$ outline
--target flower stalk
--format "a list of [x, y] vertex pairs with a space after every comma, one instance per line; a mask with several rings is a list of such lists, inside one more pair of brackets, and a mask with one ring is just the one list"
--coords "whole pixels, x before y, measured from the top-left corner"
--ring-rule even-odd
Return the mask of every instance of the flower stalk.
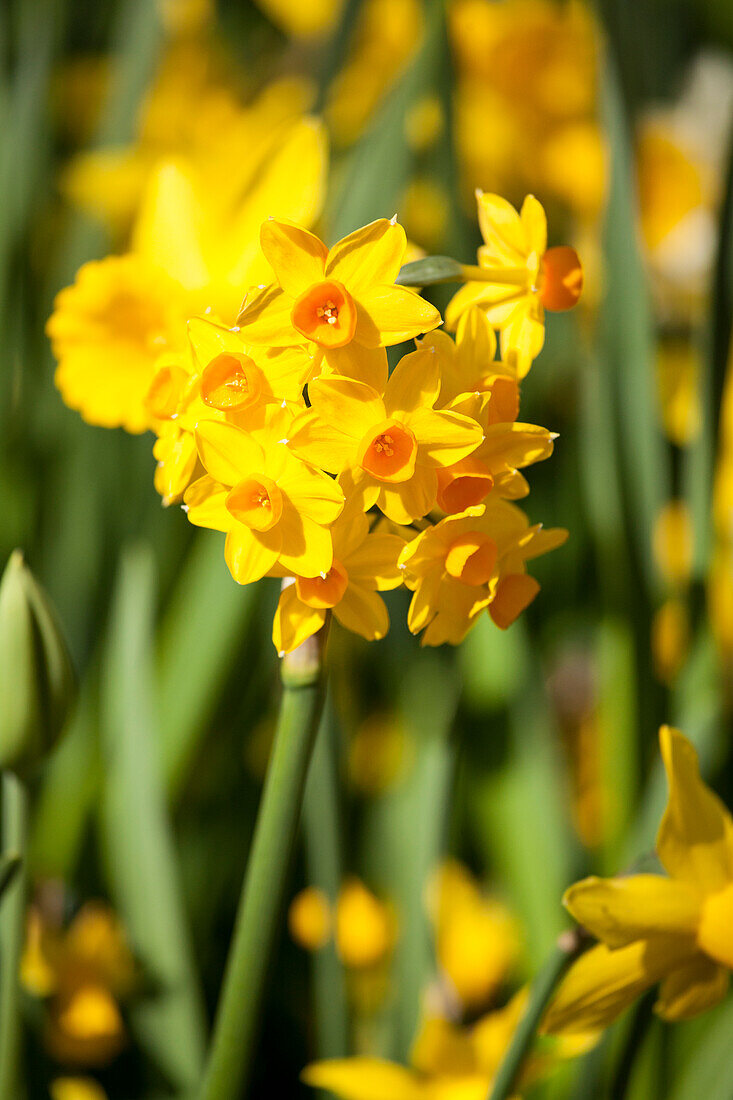
[[[19, 1073], [21, 1026], [19, 974], [24, 934], [26, 874], [22, 863], [5, 889], [0, 908], [0, 1096], [20, 1099], [23, 1094]], [[16, 774], [4, 770], [2, 777], [2, 832], [5, 866], [10, 866], [25, 855], [27, 838], [28, 794], [24, 783]]]
[[200, 1100], [240, 1100], [248, 1077], [261, 1013], [261, 1003], [268, 966], [278, 929], [286, 880], [298, 827], [305, 783], [323, 708], [325, 692], [322, 657], [328, 628], [328, 620], [322, 629], [281, 660], [280, 672], [283, 690], [278, 723], [243, 886]]
[[557, 941], [555, 949], [532, 986], [528, 1005], [515, 1031], [511, 1044], [493, 1081], [487, 1100], [505, 1100], [514, 1094], [544, 1012], [559, 982], [572, 962], [584, 949], [587, 940], [581, 929], [577, 928], [562, 933]]

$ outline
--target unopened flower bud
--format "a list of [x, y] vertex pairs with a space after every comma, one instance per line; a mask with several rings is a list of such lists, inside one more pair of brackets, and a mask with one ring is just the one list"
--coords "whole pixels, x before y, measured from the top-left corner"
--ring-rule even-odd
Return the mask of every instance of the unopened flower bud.
[[62, 731], [74, 694], [74, 676], [67, 648], [54, 610], [46, 594], [36, 581], [24, 561], [20, 551], [15, 551], [10, 557], [0, 584], [0, 698], [4, 699], [0, 713], [0, 767], [27, 776], [54, 747]]

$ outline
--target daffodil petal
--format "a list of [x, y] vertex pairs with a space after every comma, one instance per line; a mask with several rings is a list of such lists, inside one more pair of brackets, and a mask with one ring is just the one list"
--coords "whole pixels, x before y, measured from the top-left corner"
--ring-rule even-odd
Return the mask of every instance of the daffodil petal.
[[637, 941], [627, 946], [613, 950], [604, 944], [600, 944], [586, 952], [571, 966], [550, 1005], [542, 1026], [543, 1031], [553, 1033], [558, 1032], [575, 1033], [607, 1027], [643, 992], [676, 968], [684, 959], [674, 945], [680, 943], [676, 937], [669, 941], [661, 937], [653, 941]]
[[282, 542], [279, 558], [281, 564], [292, 573], [304, 577], [314, 577], [329, 571], [333, 562], [332, 538], [329, 530], [297, 511], [288, 501], [276, 529], [280, 531]]
[[211, 278], [204, 251], [204, 244], [209, 227], [203, 198], [192, 171], [182, 162], [167, 161], [160, 164], [152, 173], [145, 190], [132, 236], [132, 250], [164, 270], [170, 276], [189, 290], [197, 290], [209, 285]]
[[227, 509], [225, 503], [229, 488], [206, 474], [189, 486], [184, 497], [188, 518], [191, 523], [200, 527], [221, 531], [228, 531], [236, 522]]
[[324, 356], [328, 372], [368, 384], [381, 394], [387, 385], [388, 369], [386, 350], [382, 347], [366, 348], [353, 341], [341, 348], [325, 350]]
[[401, 225], [385, 219], [378, 219], [348, 235], [330, 249], [326, 266], [326, 275], [343, 283], [359, 295], [362, 289], [377, 283], [394, 283], [403, 261], [407, 245], [405, 232]]
[[318, 631], [323, 626], [326, 616], [325, 610], [310, 608], [298, 598], [294, 582], [282, 590], [274, 618], [272, 637], [273, 643], [278, 653], [289, 653]]
[[195, 436], [199, 457], [206, 471], [217, 481], [230, 487], [234, 485], [250, 472], [262, 470], [264, 466], [264, 451], [251, 435], [232, 425], [222, 421], [204, 420], [197, 425]]
[[508, 468], [516, 469], [544, 460], [552, 454], [554, 447], [553, 434], [546, 429], [537, 425], [518, 423], [499, 423], [489, 425], [485, 433], [485, 438], [478, 455], [486, 464], [492, 472]]
[[445, 310], [445, 324], [450, 330], [454, 330], [463, 314], [473, 307], [482, 307], [486, 302], [491, 300], [491, 287], [485, 282], [467, 282], [452, 297]]
[[528, 251], [543, 255], [547, 248], [547, 221], [544, 209], [534, 195], [528, 194], [525, 198], [520, 212], [520, 216], [525, 235]]
[[249, 296], [236, 321], [241, 330], [243, 339], [247, 342], [276, 347], [287, 347], [303, 343], [303, 336], [292, 326], [291, 317], [293, 299], [278, 287], [274, 285], [258, 289], [253, 295]]
[[701, 953], [690, 959], [687, 963], [676, 969], [662, 982], [658, 999], [653, 1010], [666, 1021], [673, 1022], [689, 1019], [715, 1006], [726, 996], [729, 985], [729, 973], [727, 969], [714, 963]]
[[719, 798], [701, 781], [697, 753], [690, 743], [679, 731], [664, 725], [660, 731], [661, 750], [669, 786], [668, 802], [657, 836], [657, 852], [662, 863], [671, 876], [691, 882], [710, 892], [723, 888], [733, 880], [733, 819]]
[[310, 1065], [301, 1073], [301, 1078], [307, 1085], [332, 1092], [343, 1100], [403, 1100], [424, 1100], [423, 1092], [416, 1074], [401, 1065], [376, 1058], [355, 1057], [351, 1058], [328, 1060]]
[[440, 467], [452, 465], [473, 452], [482, 443], [483, 433], [479, 424], [470, 418], [459, 413], [421, 408], [409, 417], [409, 426], [416, 436], [419, 445], [418, 462]]
[[503, 265], [509, 267], [519, 267], [525, 262], [529, 250], [526, 230], [518, 212], [507, 200], [497, 194], [478, 192], [477, 197], [479, 227], [487, 250], [490, 254], [493, 266]]
[[187, 325], [189, 341], [192, 348], [195, 362], [199, 373], [203, 371], [212, 359], [222, 353], [241, 353], [245, 351], [245, 346], [240, 334], [229, 329], [204, 317], [196, 317], [189, 320]]
[[195, 471], [198, 458], [193, 434], [189, 432], [180, 433], [176, 432], [167, 437], [162, 437], [157, 440], [154, 449], [154, 455], [158, 461], [154, 476], [155, 488], [163, 499], [163, 504], [167, 506], [179, 500], [191, 482]]
[[394, 522], [405, 525], [426, 515], [435, 504], [437, 493], [437, 474], [432, 467], [417, 467], [414, 475], [409, 481], [387, 486], [382, 483], [376, 504], [384, 514]]
[[610, 947], [615, 948], [660, 932], [694, 937], [700, 913], [700, 896], [690, 885], [658, 875], [643, 874], [614, 879], [588, 878], [570, 887], [562, 901], [577, 921]]
[[438, 356], [430, 347], [423, 347], [402, 357], [389, 378], [384, 395], [384, 404], [388, 416], [400, 418], [419, 409], [433, 406], [439, 395], [441, 386]]
[[225, 544], [225, 559], [233, 579], [240, 584], [252, 583], [264, 577], [278, 560], [280, 541], [280, 533], [278, 527], [264, 533], [258, 532], [256, 536], [250, 529], [239, 523], [227, 532]]
[[403, 583], [403, 572], [398, 565], [399, 555], [404, 545], [403, 539], [396, 535], [385, 533], [376, 533], [368, 536], [359, 548], [342, 560], [350, 578], [364, 586], [382, 591], [397, 588]]
[[282, 289], [293, 298], [299, 297], [310, 285], [323, 281], [324, 271], [328, 250], [317, 236], [290, 222], [269, 219], [262, 224], [260, 231], [260, 241], [263, 252], [271, 266]]
[[390, 346], [418, 336], [435, 328], [443, 322], [437, 309], [409, 288], [385, 284], [377, 284], [360, 293], [356, 301], [358, 318], [354, 339], [366, 347]]
[[309, 397], [312, 407], [321, 419], [358, 441], [375, 425], [387, 419], [384, 403], [377, 391], [364, 383], [334, 376], [316, 379], [309, 384]]
[[311, 409], [296, 419], [292, 428], [288, 446], [293, 452], [312, 464], [333, 473], [339, 473], [354, 456], [356, 445], [356, 440], [337, 426], [326, 422]]
[[371, 641], [383, 638], [389, 630], [389, 616], [383, 599], [374, 591], [350, 582], [340, 602], [334, 608], [334, 615], [345, 628]]
[[286, 473], [277, 480], [281, 490], [286, 493], [299, 512], [319, 524], [326, 525], [333, 523], [337, 519], [343, 508], [344, 500], [343, 492], [335, 480], [299, 461], [298, 466], [289, 467]]
[[530, 541], [522, 547], [522, 557], [526, 560], [530, 560], [561, 546], [568, 540], [569, 532], [564, 528], [542, 528], [535, 533]]

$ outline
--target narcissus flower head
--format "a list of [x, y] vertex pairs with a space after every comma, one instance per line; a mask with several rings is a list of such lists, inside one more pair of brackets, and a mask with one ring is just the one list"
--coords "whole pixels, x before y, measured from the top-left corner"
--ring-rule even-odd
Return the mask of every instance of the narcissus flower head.
[[245, 339], [252, 344], [286, 347], [309, 343], [321, 352], [332, 368], [348, 376], [353, 358], [364, 354], [361, 349], [375, 349], [408, 340], [441, 324], [440, 312], [410, 289], [394, 286], [407, 246], [404, 230], [396, 223], [382, 218], [347, 236], [329, 250], [320, 239], [296, 224], [270, 219], [261, 226], [260, 239], [262, 250], [273, 269], [277, 281], [247, 300], [238, 320]]
[[376, 504], [392, 521], [403, 524], [426, 515], [435, 504], [438, 487], [437, 470], [469, 455], [482, 441], [482, 430], [474, 420], [459, 413], [433, 409], [441, 389], [437, 358], [430, 349], [422, 349], [404, 356], [388, 380], [376, 381], [380, 388], [343, 377], [318, 378], [309, 384], [310, 409], [296, 418], [290, 442], [291, 448], [307, 460], [340, 476], [348, 492], [361, 492], [366, 510]]
[[727, 992], [733, 961], [733, 818], [718, 797], [701, 781], [696, 751], [680, 732], [664, 725], [660, 731], [661, 750], [669, 786], [668, 803], [657, 835], [656, 850], [667, 875], [640, 874], [608, 879], [590, 877], [569, 888], [563, 902], [575, 918], [601, 941], [573, 964], [550, 1007], [544, 1025], [546, 1031], [576, 1031], [607, 1026], [645, 990], [661, 982], [655, 1010], [667, 1022], [690, 1018], [717, 1004]]
[[343, 492], [331, 478], [297, 458], [288, 448], [286, 438], [277, 439], [274, 425], [267, 425], [262, 445], [254, 435], [226, 422], [200, 421], [196, 433], [198, 454], [206, 474], [190, 486], [185, 495], [189, 520], [196, 525], [227, 532], [225, 556], [233, 578], [243, 584], [258, 580], [279, 565], [282, 570], [308, 578], [330, 573], [333, 563], [333, 548], [329, 528], [343, 508]]
[[422, 645], [459, 644], [486, 608], [497, 626], [503, 629], [509, 626], [537, 595], [540, 586], [526, 571], [525, 561], [562, 544], [568, 536], [563, 529], [542, 529], [539, 525], [531, 527], [522, 510], [504, 500], [496, 500], [448, 517], [424, 531], [404, 547], [399, 560], [405, 571], [405, 584], [414, 592], [408, 615], [408, 625], [413, 634], [425, 630]]
[[273, 627], [273, 643], [280, 654], [290, 652], [323, 626], [330, 611], [345, 628], [369, 640], [384, 638], [389, 628], [389, 616], [384, 602], [377, 592], [398, 588], [402, 583], [402, 574], [397, 562], [405, 540], [398, 536], [381, 530], [370, 532], [368, 517], [362, 512], [359, 499], [353, 497], [331, 529], [333, 544], [333, 559], [330, 569], [314, 577], [296, 576], [293, 582], [283, 588], [276, 612]]
[[454, 296], [446, 310], [446, 323], [453, 329], [462, 314], [472, 305], [481, 306], [492, 324], [501, 330], [503, 355], [515, 356], [519, 377], [525, 377], [544, 342], [544, 310], [561, 311], [570, 309], [576, 304], [582, 291], [583, 273], [577, 253], [567, 245], [547, 249], [547, 229], [545, 212], [535, 197], [528, 194], [519, 212], [501, 196], [477, 191], [479, 224], [484, 242], [478, 251], [478, 267], [468, 269], [469, 280]]

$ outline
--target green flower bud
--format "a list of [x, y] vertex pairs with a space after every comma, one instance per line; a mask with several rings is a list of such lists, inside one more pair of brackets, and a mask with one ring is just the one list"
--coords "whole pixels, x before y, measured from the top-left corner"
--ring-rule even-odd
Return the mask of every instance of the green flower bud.
[[61, 733], [74, 697], [74, 677], [70, 659], [57, 617], [48, 597], [26, 565], [20, 550], [10, 556], [0, 586], [0, 768], [11, 770], [26, 778], [54, 747]]

